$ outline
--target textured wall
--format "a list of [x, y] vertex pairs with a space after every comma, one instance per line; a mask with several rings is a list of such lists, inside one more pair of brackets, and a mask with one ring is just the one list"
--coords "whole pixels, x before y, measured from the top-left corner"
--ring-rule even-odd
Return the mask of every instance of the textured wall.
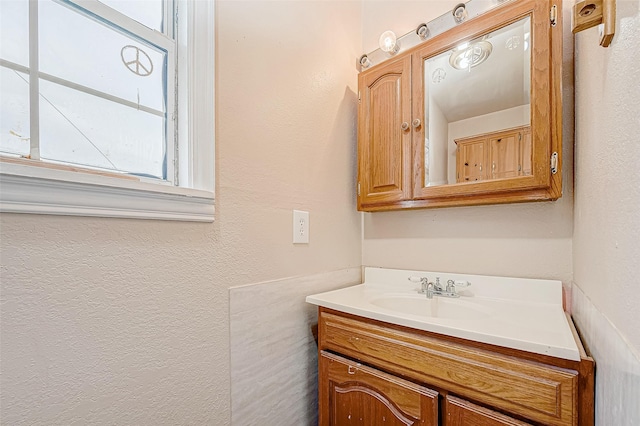
[[[360, 2], [220, 1], [217, 6], [216, 145], [216, 221], [212, 224], [2, 214], [0, 221], [1, 320], [0, 325], [0, 401], [2, 424], [230, 424], [229, 314], [228, 287], [361, 266], [360, 217], [355, 208], [355, 153], [356, 75], [354, 61], [361, 48]], [[291, 243], [292, 209], [310, 210], [310, 245], [295, 246]]]
[[614, 324], [600, 311], [575, 283], [572, 287], [572, 316], [579, 329], [582, 339], [596, 363], [595, 398], [595, 424], [599, 426], [618, 425], [632, 426], [640, 424], [640, 364], [640, 358], [637, 351], [633, 350]]
[[637, 282], [640, 275], [640, 183], [640, 59], [637, 55], [640, 38], [640, 0], [617, 1], [616, 34], [610, 47], [605, 49], [599, 46], [598, 30], [594, 28], [576, 35], [576, 160], [574, 256], [574, 280], [599, 311], [612, 322], [636, 353], [640, 354], [640, 333], [638, 308], [640, 304], [640, 287]]
[[[555, 202], [439, 209], [398, 212], [366, 213], [364, 221], [363, 264], [370, 266], [448, 271], [464, 273], [559, 279], [569, 286], [572, 276], [572, 189], [573, 101], [572, 36], [569, 28], [565, 27], [563, 81], [564, 122], [563, 129], [563, 197]], [[416, 28], [420, 22], [426, 22], [453, 9], [458, 0], [427, 2], [408, 1], [390, 2], [365, 1], [363, 8], [363, 50], [376, 48], [377, 38], [384, 29], [393, 29], [398, 34], [404, 34]], [[567, 13], [565, 8], [565, 26], [569, 26]]]
[[361, 272], [360, 267], [331, 272], [230, 288], [231, 390], [232, 424], [241, 426], [260, 425], [274, 425], [291, 426], [316, 425], [318, 417], [317, 394], [318, 348], [311, 331], [311, 325], [317, 324], [318, 307], [304, 302], [306, 295], [332, 290], [361, 282]]

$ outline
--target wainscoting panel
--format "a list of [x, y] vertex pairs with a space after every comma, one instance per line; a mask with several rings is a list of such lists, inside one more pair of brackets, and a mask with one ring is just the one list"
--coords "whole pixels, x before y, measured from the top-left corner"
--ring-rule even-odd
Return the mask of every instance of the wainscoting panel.
[[305, 296], [331, 290], [362, 282], [360, 267], [309, 276], [297, 277], [230, 288], [231, 416], [233, 425], [241, 426], [258, 425], [315, 425], [317, 421], [317, 348], [310, 327], [317, 322], [317, 307], [306, 303]]
[[596, 362], [596, 420], [595, 424], [599, 426], [617, 425], [624, 426], [640, 425], [640, 359], [637, 354], [626, 342], [615, 327], [593, 304], [575, 283], [572, 288], [572, 316], [585, 344]]

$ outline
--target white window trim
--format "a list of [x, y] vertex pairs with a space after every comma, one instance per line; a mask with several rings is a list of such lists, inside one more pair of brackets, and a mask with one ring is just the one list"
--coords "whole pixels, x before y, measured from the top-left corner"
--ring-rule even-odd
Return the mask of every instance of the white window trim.
[[181, 187], [143, 181], [131, 180], [95, 174], [0, 161], [0, 212], [151, 219], [208, 222], [214, 221], [215, 204], [214, 189], [214, 137], [215, 133], [214, 86], [214, 2], [186, 1], [192, 20], [189, 24], [193, 26], [189, 41], [193, 47], [188, 53], [189, 73], [189, 146], [187, 159], [180, 159], [181, 164], [187, 163], [189, 170], [188, 187]]

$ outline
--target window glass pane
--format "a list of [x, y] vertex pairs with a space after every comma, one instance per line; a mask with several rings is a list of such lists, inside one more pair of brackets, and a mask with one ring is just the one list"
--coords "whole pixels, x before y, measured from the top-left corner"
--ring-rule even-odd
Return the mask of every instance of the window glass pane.
[[5, 67], [0, 67], [0, 151], [4, 152], [25, 155], [30, 154], [29, 93], [28, 75], [16, 71]]
[[0, 0], [0, 58], [25, 66], [29, 66], [29, 1], [25, 0]]
[[163, 178], [164, 145], [164, 118], [70, 88], [40, 79], [40, 127], [41, 157], [45, 159], [146, 175]]
[[51, 1], [40, 1], [39, 18], [40, 70], [45, 73], [160, 111], [165, 112], [164, 79], [166, 53], [129, 37], [70, 8]]
[[163, 31], [163, 1], [159, 0], [100, 0], [101, 2], [148, 27], [161, 32]]

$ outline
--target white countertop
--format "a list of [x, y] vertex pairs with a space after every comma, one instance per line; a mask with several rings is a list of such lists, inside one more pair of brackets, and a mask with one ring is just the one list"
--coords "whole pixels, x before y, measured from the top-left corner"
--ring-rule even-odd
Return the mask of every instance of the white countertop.
[[[576, 361], [580, 361], [580, 354], [562, 306], [562, 285], [560, 281], [457, 274], [422, 271], [400, 270], [366, 267], [364, 284], [309, 296], [305, 299], [308, 303], [376, 320], [475, 341]], [[409, 281], [407, 277], [426, 277], [434, 283], [437, 276], [444, 285], [449, 279], [469, 281], [471, 286], [458, 290], [461, 298], [448, 298], [436, 296], [431, 299], [417, 292], [420, 284]]]

